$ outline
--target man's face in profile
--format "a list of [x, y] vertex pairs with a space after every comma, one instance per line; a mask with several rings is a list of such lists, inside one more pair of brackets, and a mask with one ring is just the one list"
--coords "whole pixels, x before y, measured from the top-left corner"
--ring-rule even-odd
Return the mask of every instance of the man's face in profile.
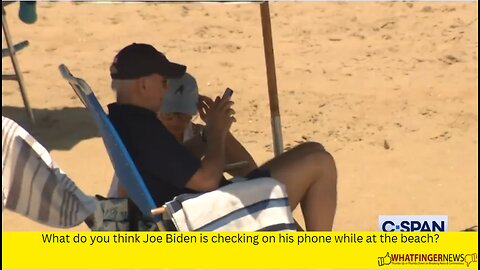
[[164, 76], [157, 74], [152, 74], [152, 75], [145, 77], [144, 85], [145, 89], [144, 94], [145, 92], [145, 100], [149, 105], [149, 107], [155, 110], [155, 112], [159, 111], [163, 101], [163, 97], [167, 90], [167, 80]]

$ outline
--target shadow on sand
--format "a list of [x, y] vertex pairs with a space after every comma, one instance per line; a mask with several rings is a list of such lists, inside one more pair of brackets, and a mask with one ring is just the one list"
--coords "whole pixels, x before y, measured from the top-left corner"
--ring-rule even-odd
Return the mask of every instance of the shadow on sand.
[[69, 150], [78, 143], [83, 140], [95, 137], [101, 137], [91, 116], [85, 108], [77, 108], [47, 109], [33, 109], [33, 113], [37, 123], [33, 126], [27, 117], [25, 109], [21, 107], [2, 106], [2, 116], [8, 117], [16, 122], [29, 132], [33, 136], [48, 150]]

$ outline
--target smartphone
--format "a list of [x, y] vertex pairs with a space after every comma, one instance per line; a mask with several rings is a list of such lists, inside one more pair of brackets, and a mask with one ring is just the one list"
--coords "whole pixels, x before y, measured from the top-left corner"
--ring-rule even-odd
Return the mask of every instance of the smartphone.
[[227, 87], [222, 97], [222, 99], [226, 98], [230, 99], [230, 98], [233, 94], [233, 90]]

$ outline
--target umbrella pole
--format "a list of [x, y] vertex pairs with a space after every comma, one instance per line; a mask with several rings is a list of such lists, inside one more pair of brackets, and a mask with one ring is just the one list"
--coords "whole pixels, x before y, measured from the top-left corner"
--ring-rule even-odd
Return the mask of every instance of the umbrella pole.
[[276, 77], [274, 54], [272, 36], [271, 23], [269, 7], [269, 2], [262, 2], [260, 5], [262, 28], [266, 66], [267, 77], [270, 109], [274, 149], [275, 156], [277, 156], [283, 152], [283, 144], [279, 106]]

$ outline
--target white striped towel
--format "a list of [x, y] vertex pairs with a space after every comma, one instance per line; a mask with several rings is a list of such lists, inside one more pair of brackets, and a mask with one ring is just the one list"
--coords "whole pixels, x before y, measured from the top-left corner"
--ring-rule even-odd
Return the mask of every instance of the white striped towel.
[[171, 201], [166, 204], [167, 215], [166, 219], [171, 219], [179, 231], [295, 231], [296, 229], [293, 218], [286, 191], [284, 185], [272, 178], [259, 178], [247, 181], [236, 182], [220, 188], [211, 192], [199, 194], [183, 194], [176, 197]]
[[67, 228], [78, 225], [96, 210], [95, 198], [85, 195], [65, 173], [55, 165], [48, 151], [26, 131], [14, 121], [2, 116], [2, 212], [6, 208], [21, 214], [37, 222], [54, 227]]

